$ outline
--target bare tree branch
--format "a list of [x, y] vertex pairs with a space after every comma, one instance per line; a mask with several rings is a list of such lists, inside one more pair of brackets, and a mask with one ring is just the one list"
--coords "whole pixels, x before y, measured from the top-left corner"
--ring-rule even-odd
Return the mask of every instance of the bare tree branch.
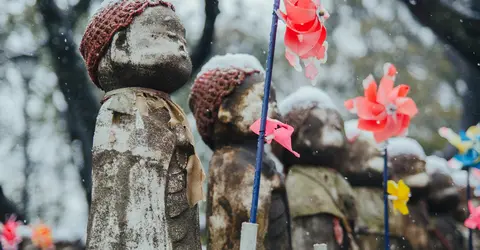
[[52, 63], [58, 78], [59, 87], [63, 94], [68, 105], [67, 119], [70, 135], [72, 140], [80, 140], [82, 143], [82, 148], [84, 165], [80, 172], [89, 205], [90, 204], [91, 194], [91, 150], [93, 143], [93, 136], [99, 104], [87, 84], [89, 80], [82, 60], [77, 52], [77, 46], [73, 43], [72, 24], [55, 3], [54, 0], [37, 0], [37, 9], [43, 18], [43, 22], [48, 34], [47, 46], [52, 56]]
[[214, 39], [215, 22], [217, 17], [220, 12], [218, 5], [218, 0], [205, 0], [205, 21], [202, 35], [191, 54], [191, 58], [193, 66], [192, 72], [197, 72], [208, 58], [212, 50], [212, 46]]
[[459, 4], [459, 1], [441, 0], [402, 0], [419, 22], [428, 27], [442, 40], [453, 47], [472, 65], [477, 65], [480, 61], [480, 12], [468, 8]]
[[71, 25], [73, 27], [75, 27], [81, 16], [85, 14], [88, 10], [91, 4], [91, 0], [79, 0], [79, 1], [76, 5], [72, 6], [70, 10], [68, 15], [70, 19]]

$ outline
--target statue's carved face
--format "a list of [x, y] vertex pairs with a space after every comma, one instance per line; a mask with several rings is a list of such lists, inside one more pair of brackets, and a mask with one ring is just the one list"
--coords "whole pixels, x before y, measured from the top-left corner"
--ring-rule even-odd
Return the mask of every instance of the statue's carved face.
[[[236, 87], [234, 92], [223, 101], [218, 112], [218, 118], [220, 122], [232, 124], [237, 131], [243, 134], [251, 134], [250, 127], [256, 120], [260, 119], [262, 113], [263, 93], [265, 84], [264, 81], [263, 74], [257, 73], [246, 78], [242, 84]], [[268, 118], [278, 119], [278, 110], [275, 92], [273, 86], [270, 90], [270, 96], [268, 102]]]
[[98, 73], [100, 84], [106, 91], [122, 87], [146, 87], [170, 93], [178, 89], [186, 83], [190, 77], [192, 68], [191, 60], [187, 51], [187, 44], [185, 38], [185, 29], [174, 11], [167, 7], [163, 6], [149, 7], [140, 15], [135, 17], [130, 26], [117, 32], [114, 36], [109, 49], [100, 62]]
[[[218, 118], [221, 123], [234, 125], [236, 131], [240, 132], [242, 134], [251, 134], [250, 127], [256, 120], [260, 119], [264, 94], [264, 79], [263, 74], [257, 73], [247, 77], [242, 84], [236, 87], [233, 93], [224, 99], [219, 109]], [[268, 117], [274, 119], [278, 119], [278, 109], [276, 101], [275, 89], [272, 87], [270, 91], [268, 113]]]
[[349, 172], [361, 171], [369, 169], [373, 169], [379, 172], [383, 172], [384, 164], [383, 154], [376, 144], [363, 137], [360, 136], [351, 141], [348, 148], [349, 160]]
[[393, 174], [395, 180], [403, 179], [408, 186], [418, 188], [422, 188], [427, 187], [430, 180], [430, 178], [426, 172], [426, 162], [415, 155], [411, 154], [401, 154], [395, 156], [389, 157], [389, 161], [391, 165]]
[[295, 143], [300, 148], [304, 147], [309, 148], [314, 151], [321, 151], [326, 149], [339, 148], [346, 148], [346, 138], [344, 130], [344, 123], [339, 113], [335, 110], [327, 108], [318, 108], [318, 107], [310, 110], [309, 114], [304, 123], [298, 130], [298, 135]]
[[460, 202], [460, 198], [457, 189], [454, 185], [452, 177], [446, 174], [439, 172], [435, 172], [430, 176], [429, 189], [429, 193], [428, 197], [429, 207], [430, 211], [439, 213], [444, 212], [451, 212], [455, 210], [458, 206]]

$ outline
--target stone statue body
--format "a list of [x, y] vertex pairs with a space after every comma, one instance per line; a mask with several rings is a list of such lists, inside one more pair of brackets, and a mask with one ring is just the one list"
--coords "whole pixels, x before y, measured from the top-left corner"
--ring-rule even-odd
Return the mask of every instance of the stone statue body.
[[447, 162], [445, 159], [434, 156], [428, 156], [426, 159], [426, 166], [430, 179], [428, 186], [429, 189], [427, 202], [432, 225], [431, 227], [429, 243], [432, 250], [437, 249], [442, 250], [465, 249], [464, 239], [462, 233], [458, 230], [454, 216], [454, 212], [459, 205], [460, 197], [450, 175], [451, 169], [449, 169]]
[[[410, 187], [411, 196], [407, 204], [409, 211], [409, 215], [403, 215], [396, 213], [389, 217], [393, 224], [402, 225], [398, 227], [401, 231], [395, 232], [391, 232], [395, 234], [405, 238], [405, 241], [399, 243], [391, 246], [391, 249], [406, 249], [419, 250], [428, 249], [429, 245], [429, 231], [431, 227], [430, 218], [428, 214], [428, 207], [427, 203], [429, 178], [425, 168], [425, 154], [422, 147], [415, 140], [405, 137], [392, 138], [388, 142], [389, 162], [391, 169], [391, 175], [393, 180], [397, 182], [401, 179]], [[393, 209], [392, 205], [390, 203], [390, 209]]]
[[97, 118], [93, 147], [92, 202], [88, 225], [87, 249], [111, 250], [126, 249], [179, 249], [201, 250], [197, 201], [203, 199], [202, 187], [203, 171], [195, 152], [193, 138], [185, 115], [182, 109], [170, 99], [169, 94], [185, 84], [191, 73], [191, 63], [186, 49], [185, 30], [170, 4], [158, 1], [117, 1], [107, 5], [94, 16], [86, 31], [80, 48], [93, 82], [107, 92]]
[[280, 103], [279, 108], [284, 122], [294, 127], [295, 131], [292, 136], [292, 148], [300, 154], [300, 159], [274, 144], [272, 148], [273, 152], [282, 163], [286, 174], [286, 186], [290, 212], [292, 220], [292, 246], [294, 250], [312, 249], [313, 244], [326, 243], [329, 250], [344, 249], [359, 249], [353, 237], [353, 230], [357, 216], [353, 191], [350, 185], [340, 173], [344, 163], [347, 152], [343, 120], [338, 112], [331, 102], [329, 96], [318, 89], [311, 87], [302, 87]]
[[[242, 222], [249, 222], [255, 168], [257, 137], [248, 127], [260, 117], [264, 86], [264, 79], [263, 70], [257, 59], [249, 55], [235, 54], [229, 54], [214, 57], [205, 65], [194, 84], [190, 98], [190, 107], [195, 117], [198, 130], [204, 141], [214, 152], [209, 164], [207, 206], [207, 221], [208, 233], [207, 250], [238, 250], [240, 246], [240, 235]], [[289, 218], [283, 178], [276, 170], [274, 162], [265, 154], [263, 160], [257, 219], [259, 225], [257, 239], [257, 250], [290, 250]], [[270, 92], [269, 107], [269, 117], [276, 118], [277, 112], [275, 93], [273, 87]]]
[[[466, 250], [468, 242], [468, 229], [464, 225], [464, 221], [469, 217], [469, 211], [467, 197], [466, 193], [467, 191], [466, 183], [467, 181], [467, 171], [455, 171], [451, 175], [455, 184], [457, 191], [459, 199], [459, 203], [457, 207], [454, 212], [454, 218], [456, 222], [456, 229], [460, 231], [464, 238], [464, 245]], [[472, 197], [471, 201], [475, 207], [480, 206], [480, 201], [479, 197], [474, 196], [476, 183], [475, 177], [471, 176], [470, 182], [471, 184], [471, 191]], [[480, 246], [480, 233], [478, 233], [478, 230], [473, 230], [473, 249], [478, 249]]]
[[[356, 225], [357, 238], [360, 249], [365, 250], [371, 250], [382, 249], [384, 246], [384, 211], [383, 188], [383, 172], [384, 164], [383, 153], [375, 141], [372, 133], [364, 131], [358, 129], [358, 120], [350, 120], [345, 123], [346, 134], [349, 141], [348, 150], [348, 164], [343, 173], [347, 180], [351, 184], [355, 194], [356, 206], [358, 213], [358, 219]], [[393, 233], [401, 231], [402, 224], [396, 224], [394, 219], [389, 221], [390, 233], [390, 241], [391, 245], [399, 245], [403, 241], [400, 235]], [[389, 216], [395, 216], [392, 212]]]

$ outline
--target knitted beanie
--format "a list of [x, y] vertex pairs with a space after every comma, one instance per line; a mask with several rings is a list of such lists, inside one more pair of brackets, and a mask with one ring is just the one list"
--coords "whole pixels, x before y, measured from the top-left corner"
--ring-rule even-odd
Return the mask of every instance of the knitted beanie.
[[214, 140], [213, 135], [215, 122], [218, 118], [218, 112], [221, 104], [225, 97], [231, 94], [235, 89], [239, 85], [249, 76], [255, 73], [260, 73], [260, 70], [252, 69], [241, 69], [232, 67], [233, 68], [219, 68], [209, 70], [197, 76], [192, 87], [189, 99], [189, 106], [196, 120], [197, 128], [203, 140], [209, 147], [213, 149]]
[[80, 53], [85, 61], [88, 72], [91, 79], [96, 86], [102, 89], [97, 78], [97, 72], [99, 63], [109, 47], [112, 39], [116, 32], [123, 28], [128, 27], [133, 21], [134, 17], [140, 15], [147, 8], [162, 5], [170, 8], [174, 11], [174, 6], [170, 3], [159, 0], [112, 0], [104, 3], [104, 7], [100, 8], [97, 12], [91, 19], [87, 27], [80, 44]]

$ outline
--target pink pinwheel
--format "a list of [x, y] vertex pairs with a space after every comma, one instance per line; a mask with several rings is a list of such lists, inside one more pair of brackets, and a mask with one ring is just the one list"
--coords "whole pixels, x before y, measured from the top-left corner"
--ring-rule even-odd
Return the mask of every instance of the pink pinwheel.
[[386, 63], [384, 67], [384, 73], [377, 90], [377, 83], [371, 74], [363, 82], [364, 92], [365, 96], [358, 97], [348, 100], [344, 103], [346, 108], [352, 112], [357, 114], [359, 118], [358, 128], [364, 130], [373, 132], [376, 141], [381, 142], [386, 140], [391, 137], [404, 135], [408, 128], [411, 118], [415, 116], [418, 112], [417, 106], [412, 99], [407, 97], [409, 90], [409, 86], [404, 84], [394, 87], [394, 82], [397, 71], [394, 64]]
[[[297, 157], [300, 157], [300, 154], [294, 151], [293, 150], [291, 144], [291, 136], [295, 129], [291, 126], [274, 119], [267, 118], [265, 133], [265, 141], [269, 144], [274, 140], [281, 145], [286, 149], [291, 152]], [[260, 128], [260, 119], [256, 120], [250, 127], [250, 128], [254, 133], [259, 134]]]
[[16, 232], [17, 228], [21, 223], [17, 221], [16, 220], [16, 216], [12, 215], [11, 215], [3, 226], [2, 225], [1, 231], [2, 231], [0, 235], [0, 242], [4, 250], [16, 250], [18, 249], [18, 245], [21, 241], [21, 239]]
[[472, 202], [470, 200], [468, 203], [469, 211], [470, 215], [469, 216], [465, 221], [464, 224], [467, 228], [474, 229], [479, 229], [480, 231], [480, 206], [475, 208]]

